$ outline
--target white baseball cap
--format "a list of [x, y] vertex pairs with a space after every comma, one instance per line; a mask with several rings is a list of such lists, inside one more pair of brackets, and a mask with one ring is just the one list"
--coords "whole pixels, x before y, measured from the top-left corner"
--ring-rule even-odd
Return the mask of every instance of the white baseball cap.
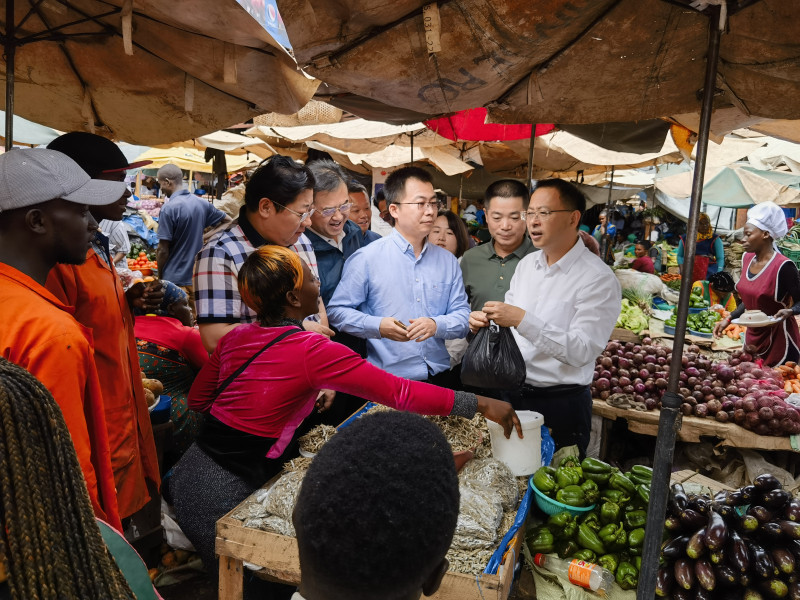
[[80, 204], [96, 206], [107, 205], [119, 200], [126, 191], [126, 184], [122, 182], [94, 180], [73, 160], [63, 153], [53, 150], [38, 148], [34, 149], [13, 149], [0, 156], [0, 212], [31, 206], [56, 199], [61, 199]]

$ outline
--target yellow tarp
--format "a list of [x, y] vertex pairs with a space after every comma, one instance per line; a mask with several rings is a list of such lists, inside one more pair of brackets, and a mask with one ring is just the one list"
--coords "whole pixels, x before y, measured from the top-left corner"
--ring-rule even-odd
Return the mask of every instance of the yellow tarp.
[[[136, 158], [134, 162], [144, 160], [150, 160], [153, 162], [145, 168], [159, 168], [169, 163], [174, 164], [182, 169], [205, 173], [212, 173], [212, 161], [206, 162], [204, 156], [204, 152], [190, 148], [180, 147], [182, 148], [151, 148]], [[253, 154], [249, 160], [245, 154], [240, 156], [226, 154], [227, 172], [232, 172], [257, 165], [260, 159]]]

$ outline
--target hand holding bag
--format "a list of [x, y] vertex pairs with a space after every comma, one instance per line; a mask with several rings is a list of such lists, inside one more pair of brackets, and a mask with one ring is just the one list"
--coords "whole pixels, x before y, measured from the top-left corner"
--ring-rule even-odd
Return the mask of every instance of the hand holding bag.
[[526, 368], [524, 360], [514, 338], [510, 328], [499, 326], [492, 321], [489, 326], [479, 330], [470, 341], [462, 362], [461, 379], [463, 384], [480, 388], [503, 390], [514, 389], [519, 387], [525, 382]]

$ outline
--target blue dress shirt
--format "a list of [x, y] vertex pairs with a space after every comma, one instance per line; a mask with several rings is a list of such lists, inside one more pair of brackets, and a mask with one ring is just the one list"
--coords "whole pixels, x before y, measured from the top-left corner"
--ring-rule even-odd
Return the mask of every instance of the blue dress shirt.
[[[426, 242], [419, 257], [415, 256], [412, 246], [396, 229], [391, 234], [360, 249], [346, 261], [342, 277], [327, 309], [330, 324], [339, 330], [367, 339], [368, 352], [367, 359], [377, 366], [397, 376], [420, 381], [450, 368], [450, 358], [443, 340], [464, 338], [468, 334], [469, 305], [462, 278], [461, 270], [455, 257], [447, 250]], [[380, 321], [387, 316], [408, 325], [411, 318], [431, 317], [437, 324], [435, 336], [422, 342], [397, 342], [380, 338]]]

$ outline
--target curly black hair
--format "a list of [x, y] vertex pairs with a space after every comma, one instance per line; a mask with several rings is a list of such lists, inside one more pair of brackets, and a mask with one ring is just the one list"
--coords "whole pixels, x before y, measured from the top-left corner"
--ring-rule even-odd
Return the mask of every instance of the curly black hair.
[[402, 598], [419, 589], [441, 563], [452, 541], [459, 510], [458, 480], [451, 449], [443, 434], [435, 425], [418, 415], [400, 412], [380, 412], [365, 416], [343, 429], [328, 442], [314, 459], [303, 482], [294, 511], [293, 520], [296, 530], [303, 580], [337, 595], [357, 600], [364, 598]]

